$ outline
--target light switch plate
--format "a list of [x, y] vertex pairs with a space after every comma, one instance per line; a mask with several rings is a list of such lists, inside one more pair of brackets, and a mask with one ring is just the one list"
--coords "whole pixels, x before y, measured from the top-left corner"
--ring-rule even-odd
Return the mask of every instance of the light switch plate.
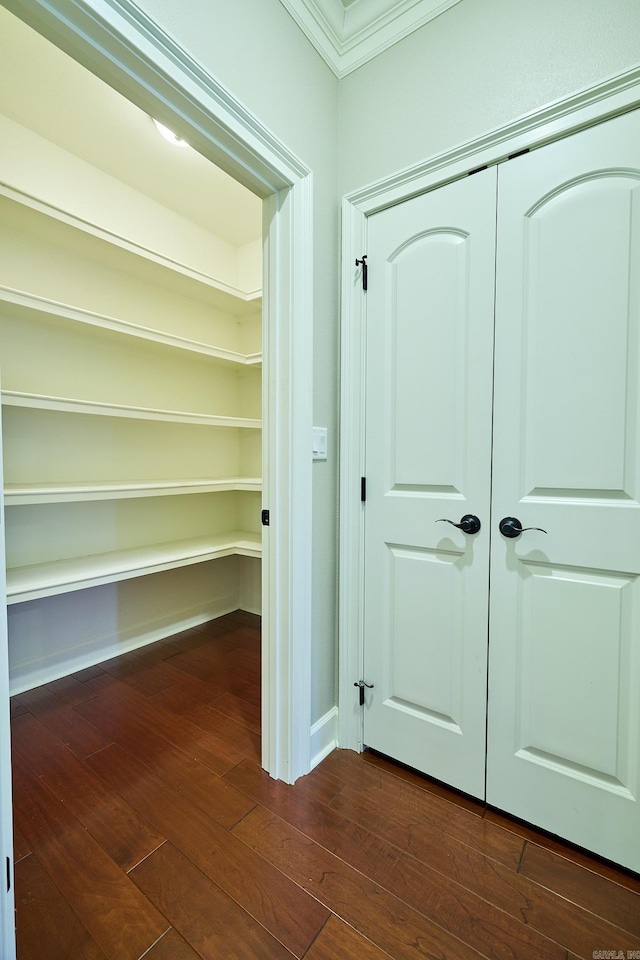
[[327, 428], [313, 426], [313, 460], [327, 460]]

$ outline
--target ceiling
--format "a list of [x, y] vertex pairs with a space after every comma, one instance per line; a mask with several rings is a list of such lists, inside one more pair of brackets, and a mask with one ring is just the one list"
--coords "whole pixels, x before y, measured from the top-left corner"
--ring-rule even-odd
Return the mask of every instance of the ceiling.
[[354, 70], [421, 26], [444, 12], [461, 0], [280, 0], [337, 76], [341, 78]]
[[240, 246], [262, 237], [262, 203], [257, 197], [191, 148], [176, 147], [161, 137], [149, 116], [0, 6], [0, 112], [45, 138], [226, 240], [235, 246]]

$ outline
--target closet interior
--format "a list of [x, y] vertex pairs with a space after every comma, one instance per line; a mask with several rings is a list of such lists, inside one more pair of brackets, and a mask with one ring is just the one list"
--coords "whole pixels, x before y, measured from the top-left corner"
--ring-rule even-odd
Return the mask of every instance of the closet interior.
[[10, 675], [13, 694], [238, 609], [260, 614], [261, 584], [261, 201], [185, 144], [167, 143], [149, 117], [5, 11], [0, 11], [3, 45], [0, 110], [0, 341]]

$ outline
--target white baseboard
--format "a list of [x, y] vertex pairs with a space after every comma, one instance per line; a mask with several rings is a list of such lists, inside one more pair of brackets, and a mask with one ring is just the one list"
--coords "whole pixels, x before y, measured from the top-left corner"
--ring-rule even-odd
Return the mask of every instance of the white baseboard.
[[244, 596], [239, 599], [239, 605], [237, 608], [245, 612], [261, 616], [262, 610], [261, 596], [257, 595], [258, 596]]
[[106, 635], [101, 635], [75, 645], [41, 653], [38, 657], [12, 662], [10, 674], [10, 695], [12, 696], [86, 668], [180, 632], [203, 624], [238, 609], [238, 599], [236, 595], [231, 595], [167, 616]]
[[238, 557], [238, 594], [239, 608], [250, 613], [261, 615], [262, 611], [262, 594], [261, 561], [257, 559], [248, 557]]
[[338, 708], [335, 706], [322, 717], [312, 725], [310, 733], [310, 770], [316, 766], [337, 747], [338, 717]]

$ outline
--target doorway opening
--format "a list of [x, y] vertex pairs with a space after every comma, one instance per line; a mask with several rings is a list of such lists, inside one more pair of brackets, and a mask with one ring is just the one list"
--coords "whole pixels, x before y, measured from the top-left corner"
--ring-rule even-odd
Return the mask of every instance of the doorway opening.
[[10, 690], [16, 694], [238, 609], [261, 614], [261, 385], [262, 201], [182, 141], [168, 143], [147, 114], [5, 10], [1, 29], [6, 45], [0, 112], [8, 158], [0, 201], [3, 245], [0, 340], [3, 362], [4, 454]]
[[[310, 337], [312, 318], [311, 248], [312, 198], [309, 170], [196, 63], [135, 7], [123, 14], [122, 4], [106, 5], [99, 22], [85, 9], [63, 12], [60, 5], [32, 1], [3, 5], [145, 111], [177, 132], [200, 154], [234, 177], [262, 201], [262, 263], [264, 283], [264, 364], [263, 419], [271, 425], [263, 450], [263, 501], [273, 520], [262, 536], [263, 571], [261, 576], [263, 604], [262, 687], [263, 766], [276, 778], [292, 781], [309, 769], [311, 461], [306, 455], [311, 423], [311, 399], [307, 388], [311, 376]], [[2, 716], [2, 839], [9, 854], [8, 726]], [[13, 909], [3, 903], [3, 937], [9, 945]], [[6, 636], [2, 636], [3, 687], [6, 675]], [[73, 414], [70, 410], [37, 411], [38, 416]], [[259, 497], [257, 489], [218, 492], [222, 495], [241, 493]], [[202, 429], [200, 420], [179, 424], [189, 431]], [[86, 235], [92, 247], [107, 243], [104, 237]], [[153, 426], [160, 432], [177, 425], [160, 420]], [[235, 425], [248, 436], [255, 426]], [[151, 274], [162, 265], [150, 262], [146, 265]], [[105, 340], [126, 334], [105, 331]], [[277, 392], [270, 370], [279, 372]], [[97, 415], [95, 425], [111, 418]], [[162, 344], [157, 351], [179, 349]], [[132, 399], [128, 406], [141, 406]]]

